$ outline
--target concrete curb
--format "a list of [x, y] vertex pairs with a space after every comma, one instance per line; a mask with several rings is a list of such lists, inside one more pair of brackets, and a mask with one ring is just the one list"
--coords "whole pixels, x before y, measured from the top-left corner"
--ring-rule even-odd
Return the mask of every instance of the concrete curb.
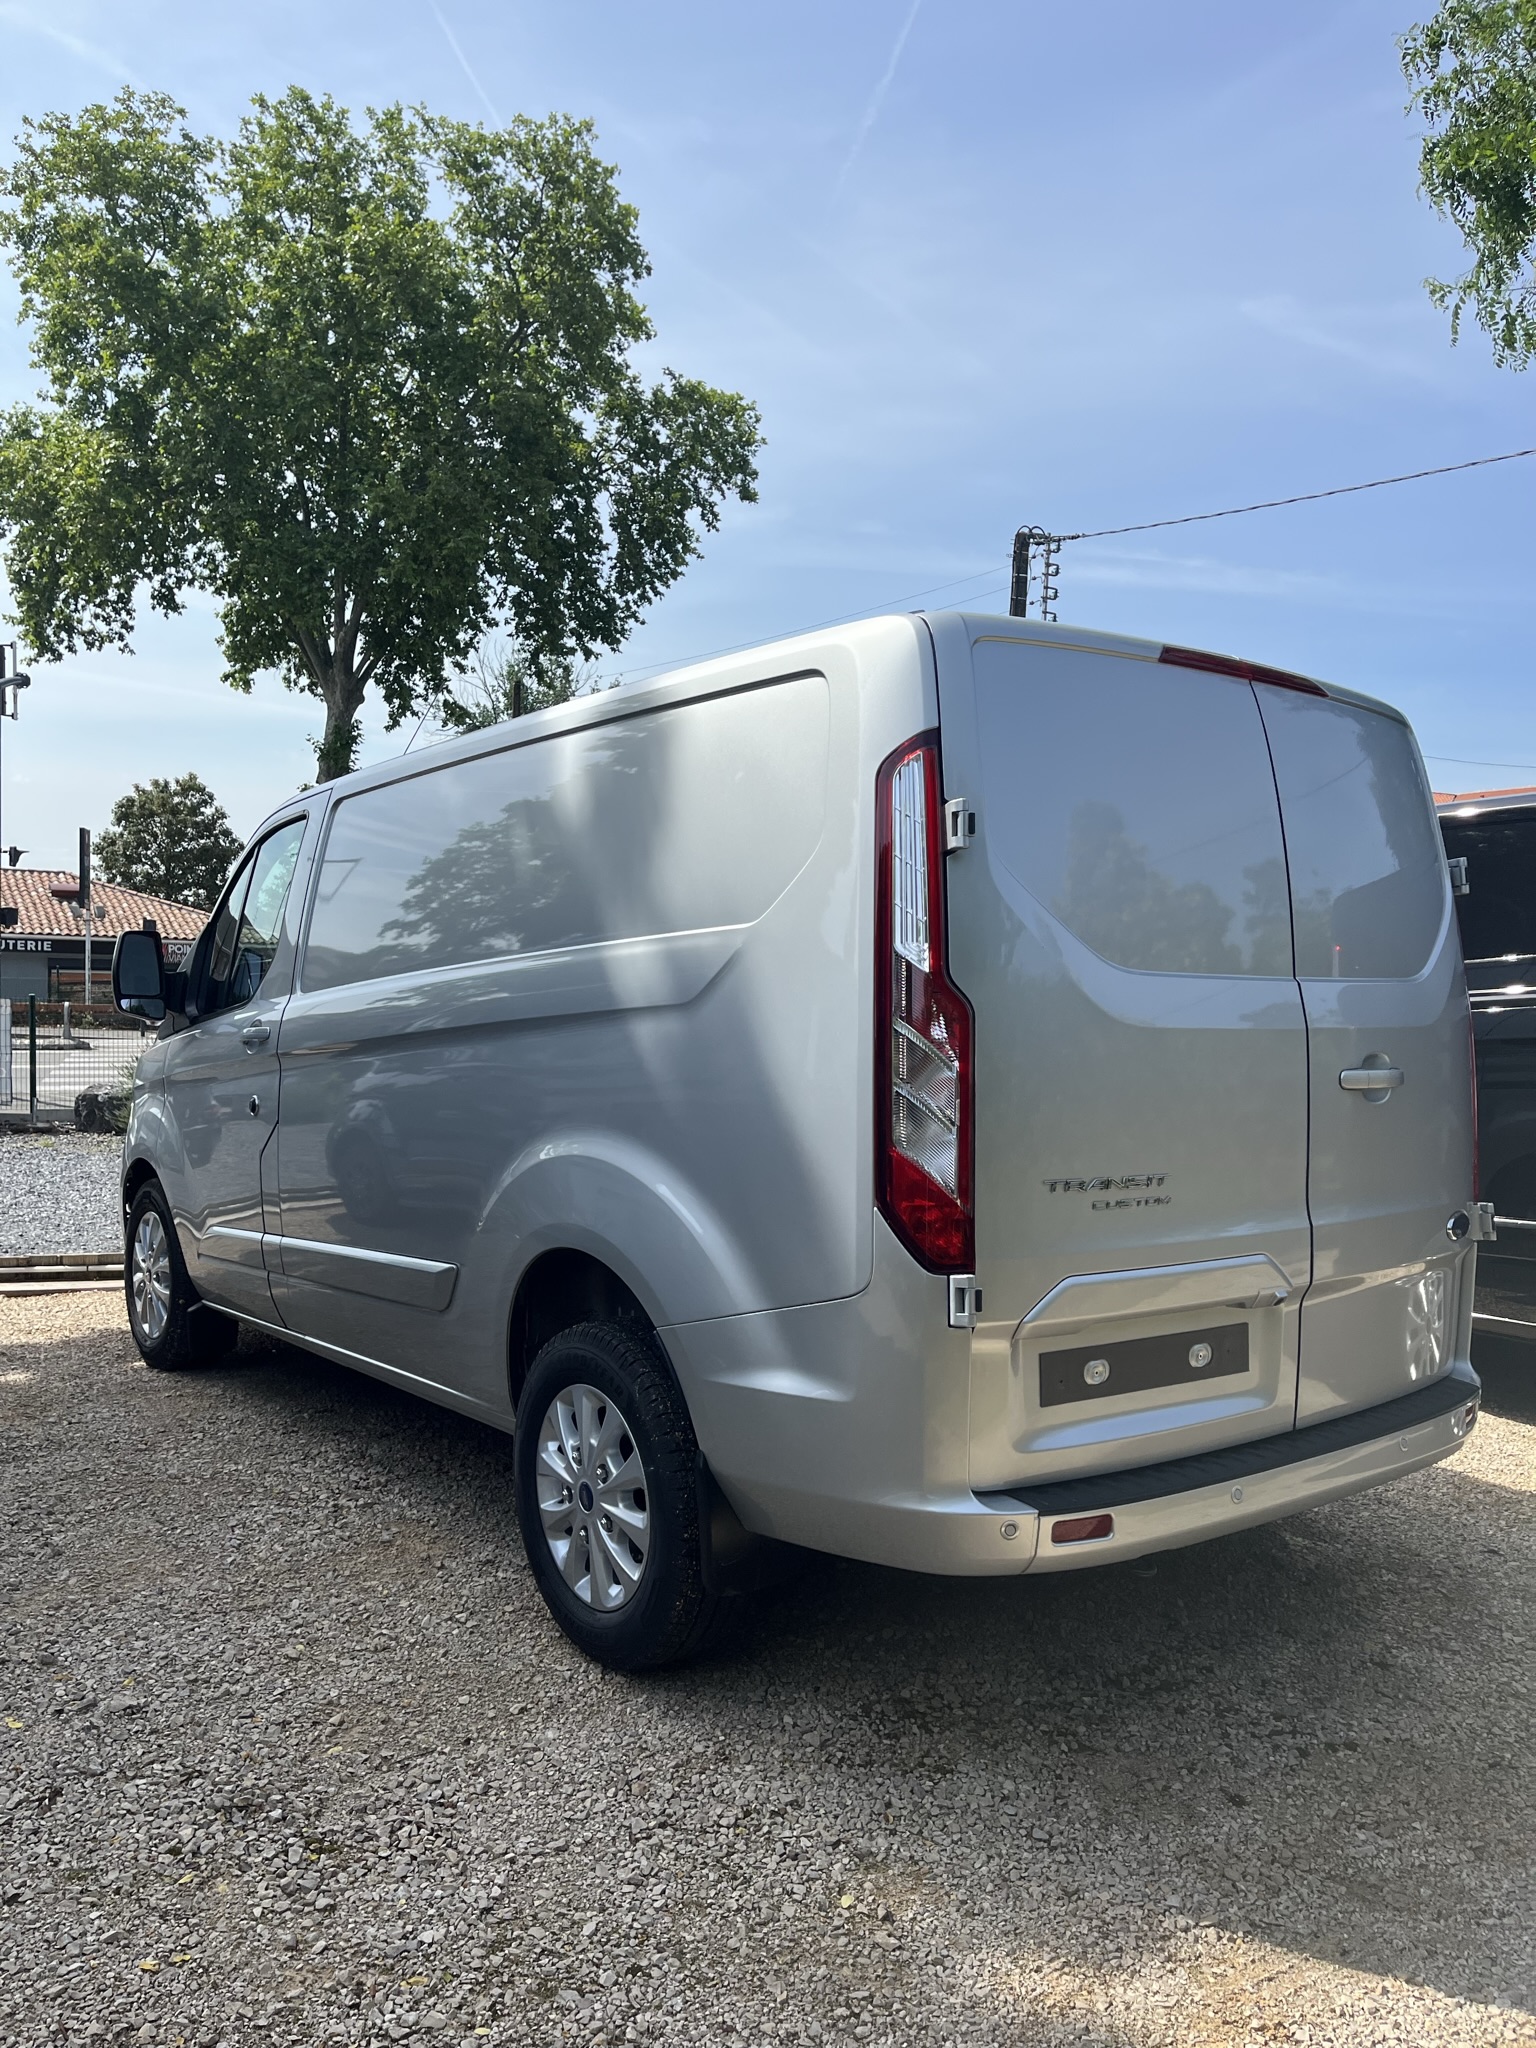
[[120, 1253], [0, 1255], [0, 1297], [117, 1288], [123, 1286], [123, 1261]]

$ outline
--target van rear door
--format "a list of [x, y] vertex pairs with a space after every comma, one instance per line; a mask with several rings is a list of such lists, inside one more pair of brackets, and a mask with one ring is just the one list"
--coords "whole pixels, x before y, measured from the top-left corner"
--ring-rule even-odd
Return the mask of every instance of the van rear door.
[[1157, 646], [951, 615], [935, 619], [944, 795], [975, 804], [977, 837], [946, 863], [951, 974], [975, 1007], [975, 1237], [983, 1313], [972, 1345], [971, 1480], [978, 1488], [1155, 1462], [1287, 1430], [1295, 1421], [1297, 1304], [1311, 1274], [1306, 1192], [1307, 1040], [1300, 993], [1293, 975], [1284, 841], [1263, 723], [1249, 682], [1159, 663]]
[[1463, 970], [1446, 864], [1427, 779], [1410, 729], [1388, 708], [1336, 695], [1316, 696], [1261, 683], [1257, 687], [1281, 800], [1292, 893], [1297, 971], [1308, 1023], [1310, 1080], [1309, 1206], [1313, 1230], [1313, 1281], [1302, 1310], [1298, 1422], [1356, 1410], [1408, 1391], [1448, 1366], [1463, 1322], [1458, 1287], [1471, 1262], [1447, 1232], [1448, 1218], [1473, 1202], [1469, 1024]]

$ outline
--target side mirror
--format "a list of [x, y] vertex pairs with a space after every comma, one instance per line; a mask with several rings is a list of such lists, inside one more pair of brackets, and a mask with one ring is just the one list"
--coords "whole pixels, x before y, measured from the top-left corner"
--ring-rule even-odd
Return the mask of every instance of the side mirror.
[[157, 1022], [163, 1020], [167, 1013], [163, 956], [159, 934], [153, 931], [123, 931], [117, 939], [112, 962], [112, 985], [115, 1006], [126, 1013]]

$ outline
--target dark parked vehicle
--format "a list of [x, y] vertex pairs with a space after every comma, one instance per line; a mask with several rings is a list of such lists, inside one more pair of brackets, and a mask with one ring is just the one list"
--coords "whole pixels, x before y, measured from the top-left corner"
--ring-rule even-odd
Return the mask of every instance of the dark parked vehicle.
[[1454, 879], [1471, 1006], [1478, 1087], [1481, 1193], [1495, 1209], [1497, 1240], [1479, 1251], [1474, 1322], [1509, 1334], [1536, 1337], [1536, 789], [1532, 789], [1441, 802], [1437, 808]]

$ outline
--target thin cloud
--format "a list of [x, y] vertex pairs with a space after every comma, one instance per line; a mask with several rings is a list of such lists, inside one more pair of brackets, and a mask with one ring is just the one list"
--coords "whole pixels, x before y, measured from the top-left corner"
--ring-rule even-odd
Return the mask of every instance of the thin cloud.
[[1070, 545], [1063, 550], [1058, 581], [1069, 600], [1071, 585], [1191, 593], [1220, 598], [1251, 599], [1267, 603], [1304, 603], [1353, 613], [1432, 618], [1462, 615], [1472, 598], [1482, 610], [1525, 603], [1524, 592], [1498, 588], [1459, 592], [1443, 597], [1421, 585], [1369, 581], [1361, 576], [1264, 567], [1227, 561], [1206, 555], [1176, 555], [1150, 549], [1098, 550], [1085, 543], [1082, 553]]
[[121, 59], [111, 52], [41, 18], [30, 8], [10, 0], [0, 0], [0, 21], [49, 41], [77, 58], [122, 80], [137, 90], [147, 90], [143, 80]]
[[1340, 595], [1340, 580], [1314, 572], [1257, 568], [1203, 556], [1176, 556], [1150, 550], [1085, 551], [1080, 557], [1073, 547], [1064, 550], [1059, 580], [1101, 586], [1191, 591], [1206, 594], [1267, 599], [1308, 597], [1322, 602]]
[[1295, 299], [1285, 294], [1242, 301], [1238, 310], [1244, 318], [1284, 340], [1355, 363], [1375, 375], [1393, 376], [1421, 382], [1441, 382], [1442, 372], [1438, 358], [1411, 355], [1399, 347], [1383, 346], [1350, 330], [1350, 318], [1327, 320], [1307, 312]]
[[503, 126], [500, 114], [481, 83], [442, 12], [434, 0], [428, 0], [428, 5], [444, 37], [468, 80], [497, 127]]
[[846, 180], [876, 121], [893, 80], [923, 0], [913, 0], [896, 40], [884, 72], [866, 106], [852, 143], [837, 180], [839, 187]]

